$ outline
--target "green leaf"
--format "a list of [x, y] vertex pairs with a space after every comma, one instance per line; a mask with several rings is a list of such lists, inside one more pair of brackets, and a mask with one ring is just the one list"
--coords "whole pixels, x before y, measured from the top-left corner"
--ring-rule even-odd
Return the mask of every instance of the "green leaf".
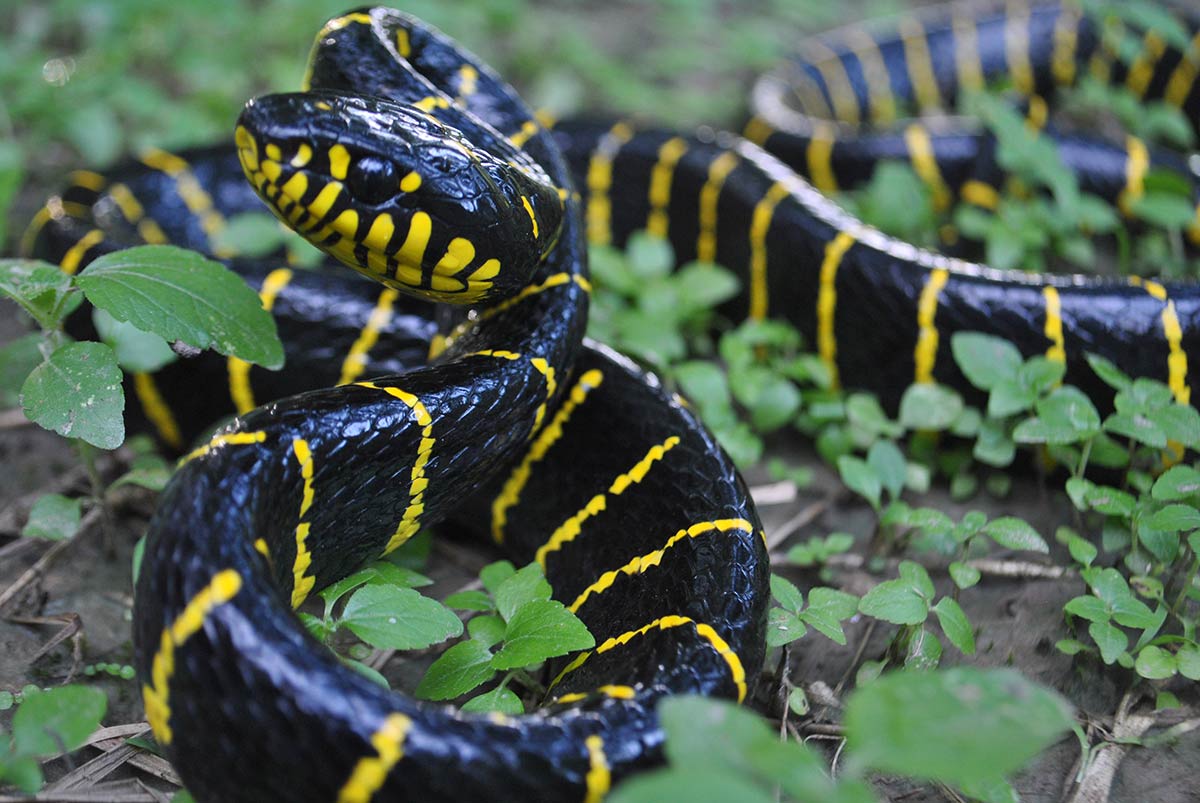
[[117, 320], [104, 310], [96, 308], [92, 312], [93, 321], [101, 340], [113, 350], [121, 367], [127, 371], [153, 373], [178, 358], [167, 342], [157, 335], [143, 331], [128, 323]]
[[1086, 359], [1090, 366], [1099, 378], [1115, 390], [1120, 391], [1126, 390], [1131, 387], [1131, 380], [1109, 360], [1094, 353], [1086, 353]]
[[341, 597], [356, 588], [366, 585], [388, 585], [403, 588], [414, 588], [430, 585], [433, 581], [429, 578], [409, 569], [384, 561], [377, 561], [321, 590], [318, 594], [326, 604], [326, 614]]
[[944, 430], [952, 426], [963, 410], [962, 398], [954, 391], [941, 385], [920, 383], [910, 385], [901, 398], [899, 419], [901, 424], [909, 429], [922, 430]]
[[492, 647], [503, 640], [507, 626], [500, 616], [494, 614], [472, 617], [467, 624], [468, 633], [472, 639], [481, 643], [488, 647]]
[[1115, 412], [1104, 421], [1104, 429], [1109, 432], [1128, 437], [1134, 440], [1157, 449], [1165, 448], [1167, 444], [1166, 435], [1159, 426], [1144, 414], [1135, 412]]
[[780, 607], [772, 607], [768, 613], [768, 624], [766, 634], [766, 640], [768, 647], [780, 647], [804, 636], [807, 632], [807, 628], [797, 614]]
[[0, 409], [12, 408], [20, 404], [19, 392], [22, 385], [27, 377], [43, 360], [39, 347], [42, 341], [41, 334], [31, 333], [0, 346]]
[[1152, 514], [1146, 519], [1145, 524], [1155, 529], [1173, 532], [1188, 531], [1200, 528], [1200, 511], [1189, 505], [1176, 503], [1168, 505]]
[[1200, 472], [1190, 466], [1178, 465], [1170, 468], [1157, 478], [1150, 493], [1154, 499], [1162, 501], [1174, 501], [1192, 498], [1200, 491]]
[[1010, 549], [1033, 551], [1045, 553], [1049, 552], [1048, 544], [1026, 521], [1013, 517], [1003, 517], [989, 522], [981, 529], [985, 534], [998, 544]]
[[470, 589], [449, 595], [442, 601], [446, 606], [458, 610], [487, 612], [495, 610], [495, 606], [491, 598], [486, 592], [476, 589]]
[[482, 568], [479, 575], [481, 581], [488, 592], [494, 595], [502, 583], [517, 572], [511, 561], [501, 560], [488, 565]]
[[939, 666], [943, 651], [942, 644], [936, 635], [924, 627], [920, 627], [907, 632], [907, 638], [903, 639], [904, 655], [903, 664], [906, 669], [917, 671], [930, 671], [935, 669]]
[[421, 649], [462, 634], [463, 626], [457, 615], [437, 601], [424, 596], [415, 590], [384, 585], [367, 585], [354, 592], [345, 605], [340, 622], [366, 643], [381, 649]]
[[95, 688], [71, 685], [27, 695], [12, 720], [13, 746], [17, 753], [26, 756], [52, 756], [75, 750], [82, 745], [90, 734], [98, 728], [107, 708], [107, 698], [102, 690]]
[[973, 566], [960, 562], [952, 562], [948, 568], [949, 573], [955, 585], [961, 589], [966, 589], [972, 587], [978, 583], [981, 578], [981, 574], [979, 570]]
[[970, 383], [979, 389], [989, 391], [1001, 381], [1015, 381], [1022, 359], [1018, 350], [1004, 339], [976, 332], [958, 332], [951, 336], [951, 347], [956, 362]]
[[751, 424], [756, 430], [764, 433], [773, 431], [789, 423], [799, 410], [801, 405], [801, 394], [795, 385], [786, 378], [768, 373], [762, 377], [762, 381], [755, 383], [756, 391], [753, 402], [748, 405], [751, 416]]
[[1177, 670], [1176, 656], [1171, 653], [1159, 647], [1151, 645], [1144, 648], [1138, 652], [1135, 663], [1135, 671], [1142, 677], [1153, 680], [1169, 678], [1175, 674]]
[[22, 403], [26, 416], [32, 421], [65, 437], [78, 438], [102, 449], [116, 449], [124, 439], [122, 374], [111, 349], [103, 344], [91, 342], [75, 342], [58, 348], [28, 376], [22, 388]]
[[264, 310], [257, 294], [239, 277], [220, 264], [197, 253], [170, 246], [139, 246], [98, 257], [77, 276], [76, 282], [93, 304], [144, 331], [156, 334], [171, 342], [180, 341], [198, 348], [212, 348], [221, 353], [272, 368], [281, 367], [284, 356], [272, 316]]
[[727, 405], [731, 403], [728, 385], [725, 373], [713, 362], [705, 360], [696, 360], [679, 364], [673, 369], [673, 373], [685, 396], [690, 399], [702, 410], [715, 405]]
[[1088, 632], [1099, 648], [1104, 663], [1111, 664], [1126, 650], [1128, 643], [1125, 633], [1118, 628], [1105, 621], [1094, 621], [1089, 624]]
[[997, 383], [990, 392], [987, 409], [987, 415], [994, 419], [1001, 419], [1030, 409], [1034, 404], [1038, 396], [1036, 391], [1016, 381], [1003, 380]]
[[973, 655], [975, 651], [975, 641], [973, 631], [965, 613], [956, 601], [947, 596], [941, 598], [932, 610], [936, 615], [940, 625], [947, 638], [964, 654]]
[[215, 250], [232, 252], [242, 257], [264, 257], [280, 249], [292, 236], [273, 215], [263, 212], [246, 212], [228, 217], [225, 225], [212, 240], [211, 245]]
[[498, 687], [490, 691], [479, 695], [467, 701], [460, 707], [461, 711], [471, 713], [482, 713], [495, 712], [511, 716], [516, 716], [524, 713], [524, 707], [519, 697], [512, 691], [504, 687]]
[[0, 779], [7, 784], [12, 784], [24, 792], [31, 795], [39, 791], [45, 783], [38, 761], [33, 758], [16, 756], [0, 756]]
[[72, 278], [57, 267], [41, 261], [20, 259], [0, 259], [0, 297], [8, 296], [35, 319], [42, 328], [49, 330], [58, 328], [64, 318], [79, 305], [81, 300], [78, 293], [73, 291]]
[[1195, 215], [1194, 205], [1186, 198], [1175, 195], [1161, 193], [1147, 193], [1134, 201], [1130, 210], [1134, 216], [1152, 224], [1164, 228], [1186, 228], [1193, 222]]
[[626, 247], [628, 263], [633, 273], [644, 280], [668, 275], [675, 264], [674, 255], [670, 242], [663, 238], [651, 235], [644, 231], [635, 232], [629, 237]]
[[858, 608], [860, 612], [878, 619], [900, 625], [915, 625], [925, 621], [928, 615], [929, 607], [928, 599], [920, 595], [907, 580], [899, 579], [880, 583], [873, 588], [860, 600]]
[[972, 453], [976, 460], [991, 466], [1002, 468], [1010, 466], [1015, 456], [1015, 445], [1013, 439], [1007, 432], [1003, 423], [992, 418], [987, 418], [982, 421]]
[[433, 700], [453, 699], [474, 689], [491, 678], [496, 673], [490, 664], [493, 655], [488, 646], [472, 638], [451, 646], [430, 666], [416, 690], [416, 695], [422, 699]]
[[850, 455], [842, 455], [837, 461], [839, 472], [844, 483], [852, 490], [867, 500], [874, 509], [879, 510], [882, 487], [880, 479], [873, 468], [860, 458]]
[[879, 479], [883, 487], [894, 500], [899, 496], [904, 487], [907, 470], [907, 461], [897, 445], [891, 441], [881, 440], [872, 444], [868, 452], [867, 461]]
[[1088, 646], [1082, 642], [1072, 639], [1064, 639], [1059, 641], [1055, 645], [1056, 649], [1065, 654], [1072, 656], [1088, 650]]
[[961, 667], [932, 673], [895, 672], [882, 677], [853, 693], [848, 700], [844, 719], [849, 751], [863, 764], [881, 772], [920, 778], [936, 779], [955, 785], [976, 783], [1012, 773], [1063, 735], [1073, 725], [1071, 706], [1057, 694], [1035, 684], [1011, 670]]
[[385, 689], [391, 689], [390, 685], [384, 675], [377, 670], [362, 662], [352, 658], [347, 658], [343, 657], [342, 660], [344, 664], [363, 676]]
[[769, 582], [772, 596], [784, 609], [798, 613], [803, 607], [804, 602], [802, 592], [789, 580], [779, 575], [771, 574]]
[[518, 609], [530, 602], [550, 599], [551, 587], [544, 577], [542, 567], [537, 562], [529, 564], [506, 579], [497, 586], [493, 594], [498, 612], [506, 621], [510, 621]]
[[81, 500], [66, 497], [59, 494], [47, 494], [37, 499], [30, 511], [27, 523], [22, 530], [22, 536], [52, 540], [65, 540], [71, 538], [78, 530], [81, 519]]
[[606, 800], [610, 803], [660, 803], [664, 801], [688, 801], [692, 803], [728, 803], [733, 800], [742, 803], [775, 803], [777, 796], [744, 776], [713, 768], [691, 767], [685, 769], [670, 767], [640, 774], [621, 784]]
[[1111, 610], [1105, 602], [1097, 597], [1090, 595], [1085, 595], [1072, 598], [1064, 606], [1064, 612], [1094, 622], [1108, 622], [1111, 617]]
[[816, 587], [809, 592], [809, 605], [800, 615], [801, 620], [836, 643], [844, 646], [847, 641], [841, 625], [842, 621], [854, 615], [858, 607], [858, 598], [851, 594], [827, 587]]
[[1195, 448], [1200, 442], [1200, 412], [1193, 407], [1176, 403], [1153, 411], [1148, 415], [1154, 423], [1158, 425], [1170, 441], [1178, 442], [1189, 448]]
[[549, 599], [535, 599], [520, 606], [508, 621], [503, 647], [492, 659], [492, 667], [503, 670], [519, 668], [539, 663], [549, 658], [594, 646], [595, 641], [583, 623], [560, 602]]
[[741, 283], [733, 273], [719, 266], [710, 263], [690, 262], [677, 269], [673, 278], [681, 302], [688, 308], [694, 310], [710, 309], [736, 296]]
[[1200, 680], [1200, 647], [1192, 641], [1181, 646], [1176, 655], [1177, 666], [1181, 675], [1193, 681]]

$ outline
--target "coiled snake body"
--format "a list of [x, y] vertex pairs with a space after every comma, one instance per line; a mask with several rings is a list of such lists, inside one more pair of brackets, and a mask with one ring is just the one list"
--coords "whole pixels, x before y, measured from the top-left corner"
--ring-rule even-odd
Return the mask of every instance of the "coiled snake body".
[[[626, 360], [582, 340], [589, 288], [584, 243], [618, 243], [641, 227], [672, 240], [681, 259], [710, 259], [742, 272], [745, 314], [787, 316], [811, 338], [836, 381], [894, 394], [912, 381], [958, 381], [943, 342], [955, 330], [991, 331], [1068, 365], [1068, 379], [1088, 385], [1081, 355], [1096, 350], [1132, 373], [1166, 378], [1179, 401], [1191, 400], [1187, 356], [1196, 345], [1199, 294], [1193, 286], [1012, 275], [925, 252], [866, 228], [759, 146], [740, 140], [571, 123], [550, 134], [489, 69], [441, 35], [398, 11], [371, 7], [327, 22], [311, 56], [307, 92], [253, 100], [239, 120], [235, 147], [143, 156], [143, 164], [104, 176], [83, 172], [35, 218], [24, 246], [72, 271], [123, 242], [169, 240], [208, 251], [226, 216], [257, 207], [256, 196], [323, 250], [385, 285], [250, 260], [237, 263], [279, 321], [291, 370], [278, 378], [234, 360], [201, 359], [129, 381], [143, 415], [165, 443], [182, 451], [223, 406], [241, 415], [186, 455], [152, 522], [136, 599], [134, 638], [146, 710], [157, 739], [200, 800], [597, 800], [620, 778], [661, 758], [654, 706], [663, 695], [692, 691], [744, 700], [763, 660], [767, 570], [763, 532], [741, 478], [686, 405]], [[399, 544], [473, 495], [488, 508], [486, 528], [515, 560], [542, 562], [557, 597], [578, 610], [598, 644], [559, 668], [546, 705], [526, 717], [473, 716], [385, 691], [315, 644], [291, 611], [314, 591]], [[1039, 83], [1102, 52], [1084, 19], [1067, 7], [1013, 7], [1007, 14], [903, 30], [896, 40], [866, 38], [766, 79], [750, 135], [790, 156], [819, 186], [853, 179], [858, 157], [903, 144], [922, 178], [967, 195], [970, 176], [948, 158], [962, 138], [937, 138], [916, 122], [867, 148], [831, 122], [814, 122], [815, 106], [887, 122], [887, 102], [944, 102], [961, 85], [1001, 69]], [[1142, 90], [1167, 96], [1197, 116], [1196, 54], [1163, 47]], [[1132, 146], [1117, 156], [1103, 149], [1092, 175], [1118, 157], [1125, 168], [1114, 192], [1136, 192], [1148, 161]], [[434, 316], [406, 302], [405, 293], [473, 307], [471, 312]], [[996, 35], [1008, 44], [1004, 60], [984, 57]], [[780, 87], [795, 88], [809, 103], [785, 101]], [[971, 69], [966, 42], [981, 48]]]

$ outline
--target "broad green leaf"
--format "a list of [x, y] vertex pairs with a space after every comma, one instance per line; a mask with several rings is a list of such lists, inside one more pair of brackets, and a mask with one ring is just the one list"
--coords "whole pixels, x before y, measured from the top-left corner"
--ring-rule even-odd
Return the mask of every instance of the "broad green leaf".
[[168, 343], [157, 335], [143, 331], [128, 323], [117, 320], [104, 310], [97, 308], [92, 311], [93, 321], [101, 340], [113, 350], [120, 365], [125, 371], [151, 373], [176, 360], [177, 356]]
[[[363, 676], [385, 689], [391, 688], [385, 676], [377, 670], [362, 662], [352, 658], [347, 658], [343, 657], [342, 660], [344, 664]], [[321, 634], [317, 634], [319, 638]]]
[[1200, 490], [1200, 472], [1191, 466], [1179, 465], [1170, 468], [1157, 478], [1152, 488], [1151, 494], [1155, 500], [1170, 501], [1185, 500], [1195, 496]]
[[920, 627], [909, 631], [903, 642], [904, 653], [903, 664], [906, 669], [917, 671], [930, 671], [935, 669], [939, 666], [943, 651], [941, 642], [935, 634], [925, 627]]
[[904, 625], [916, 625], [926, 620], [929, 609], [929, 601], [915, 590], [909, 582], [900, 579], [883, 582], [875, 586], [860, 600], [858, 608], [861, 613], [895, 624]]
[[958, 332], [951, 336], [951, 347], [956, 362], [970, 383], [979, 389], [989, 391], [1002, 380], [1014, 381], [1022, 361], [1020, 353], [1012, 344], [1001, 338], [976, 332]]
[[907, 461], [898, 447], [892, 441], [880, 440], [872, 444], [867, 454], [867, 463], [871, 466], [882, 485], [893, 499], [899, 496], [904, 487], [907, 469]]
[[6, 785], [11, 784], [27, 794], [32, 795], [39, 791], [43, 786], [45, 782], [39, 763], [36, 759], [19, 755], [0, 756], [0, 778]]
[[57, 494], [47, 494], [37, 499], [30, 511], [27, 523], [22, 530], [22, 536], [52, 540], [65, 540], [71, 538], [78, 530], [81, 519], [81, 503], [79, 499], [70, 498]]
[[246, 212], [228, 217], [225, 225], [212, 240], [212, 247], [220, 251], [228, 251], [243, 257], [264, 257], [280, 249], [293, 236], [274, 216], [264, 212]]
[[959, 416], [963, 409], [962, 398], [954, 391], [942, 385], [917, 383], [909, 386], [901, 398], [899, 419], [901, 424], [910, 429], [923, 430], [943, 430], [949, 428]]
[[962, 589], [966, 589], [972, 587], [978, 583], [981, 578], [981, 574], [979, 570], [973, 566], [960, 562], [952, 562], [948, 568], [949, 573], [955, 585]]
[[668, 275], [675, 263], [673, 250], [669, 241], [642, 231], [633, 233], [629, 238], [626, 247], [627, 260], [632, 272], [644, 280]]
[[496, 673], [490, 664], [492, 653], [484, 643], [470, 639], [451, 646], [430, 666], [416, 690], [416, 696], [430, 700], [443, 700], [452, 699], [468, 692], [490, 679]]
[[1180, 647], [1176, 655], [1176, 659], [1179, 672], [1185, 677], [1191, 680], [1200, 680], [1200, 646], [1192, 642], [1189, 642]]
[[459, 610], [487, 612], [495, 610], [495, 606], [491, 598], [486, 592], [476, 589], [470, 589], [449, 595], [442, 601], [446, 606]]
[[772, 791], [744, 776], [711, 768], [695, 767], [683, 768], [672, 767], [643, 773], [621, 784], [606, 800], [610, 803], [661, 803], [665, 801], [687, 801], [691, 803], [729, 803], [734, 800], [743, 803], [776, 803], [777, 797]]
[[1064, 639], [1059, 641], [1055, 645], [1056, 649], [1065, 654], [1072, 656], [1086, 651], [1090, 648], [1082, 642], [1072, 639]]
[[17, 753], [26, 756], [52, 756], [64, 751], [69, 752], [79, 748], [91, 733], [98, 728], [107, 707], [107, 698], [101, 689], [71, 685], [27, 695], [14, 716], [12, 726], [14, 748]]
[[1072, 726], [1071, 706], [1054, 692], [1034, 684], [1013, 670], [960, 668], [928, 673], [896, 672], [882, 677], [853, 693], [848, 700], [844, 719], [849, 751], [863, 764], [880, 772], [940, 780], [955, 785], [977, 783], [1012, 773], [1059, 738]]
[[1033, 551], [1045, 553], [1049, 552], [1048, 543], [1024, 520], [1013, 517], [1003, 517], [989, 522], [981, 529], [985, 534], [997, 543], [1009, 549]]
[[0, 297], [9, 297], [34, 318], [43, 329], [54, 329], [81, 301], [77, 292], [73, 292], [72, 278], [57, 267], [43, 261], [19, 259], [0, 259]]
[[122, 374], [111, 349], [103, 344], [92, 342], [75, 342], [58, 348], [28, 376], [21, 391], [23, 409], [30, 420], [65, 437], [78, 438], [102, 449], [116, 449], [124, 439]]
[[467, 701], [460, 707], [461, 711], [471, 713], [482, 713], [495, 712], [511, 716], [516, 716], [524, 713], [524, 707], [519, 697], [512, 691], [504, 687], [498, 687], [490, 691], [479, 695]]
[[509, 622], [519, 608], [530, 602], [550, 599], [551, 587], [544, 577], [543, 571], [539, 563], [530, 563], [500, 583], [493, 593], [498, 613]]
[[1148, 526], [1156, 529], [1176, 532], [1192, 530], [1200, 528], [1200, 511], [1190, 505], [1178, 504], [1170, 504], [1150, 515], [1145, 522]]
[[674, 368], [673, 373], [684, 394], [702, 409], [715, 405], [727, 405], [731, 403], [727, 379], [723, 371], [713, 362], [705, 360], [697, 360], [679, 364]]
[[18, 338], [0, 346], [0, 409], [16, 407], [20, 404], [20, 389], [26, 378], [43, 360], [39, 347], [42, 338], [40, 334], [32, 333]]
[[283, 362], [283, 349], [276, 333], [274, 319], [264, 310], [257, 294], [239, 277], [220, 264], [197, 253], [174, 247], [157, 245], [136, 247], [103, 255], [92, 262], [75, 278], [78, 285], [94, 305], [146, 332], [152, 332], [171, 342], [180, 341], [198, 348], [213, 348], [218, 352], [272, 368], [279, 368]]
[[841, 622], [853, 616], [857, 610], [858, 600], [854, 595], [834, 589], [823, 587], [818, 587], [810, 590], [808, 607], [802, 612], [800, 618], [804, 622], [836, 643], [843, 645], [847, 643]]
[[927, 600], [931, 601], [935, 593], [935, 588], [927, 570], [921, 564], [908, 560], [901, 560], [898, 569], [901, 579], [905, 580], [918, 593], [924, 596]]
[[673, 277], [680, 300], [690, 309], [710, 309], [736, 295], [740, 286], [740, 281], [733, 273], [719, 266], [710, 263], [690, 262], [680, 267], [675, 273]]
[[769, 610], [766, 637], [768, 647], [780, 647], [804, 636], [807, 632], [807, 627], [797, 614], [780, 607], [774, 607]]
[[430, 585], [433, 581], [429, 578], [409, 569], [384, 561], [377, 561], [358, 571], [353, 573], [321, 590], [318, 595], [326, 602], [327, 610], [340, 598], [354, 589], [366, 585], [386, 585], [404, 588], [415, 588]]
[[1175, 674], [1178, 668], [1175, 655], [1159, 647], [1151, 645], [1144, 648], [1138, 652], [1135, 663], [1135, 671], [1142, 677], [1153, 680], [1169, 678]]
[[879, 477], [873, 468], [862, 459], [851, 455], [842, 455], [837, 462], [839, 472], [844, 483], [852, 490], [868, 501], [872, 507], [878, 510], [882, 491], [882, 485]]
[[503, 582], [516, 573], [516, 569], [510, 561], [502, 560], [487, 565], [481, 570], [479, 576], [486, 590], [493, 595]]
[[986, 418], [981, 423], [978, 435], [973, 448], [973, 456], [981, 462], [994, 467], [1002, 468], [1010, 466], [1015, 456], [1015, 445], [1013, 439], [1007, 432], [1003, 423], [992, 418]]
[[1092, 353], [1087, 353], [1086, 358], [1090, 366], [1099, 378], [1115, 390], [1120, 391], [1128, 389], [1131, 385], [1129, 377], [1122, 372], [1109, 360], [1099, 355]]
[[1172, 404], [1172, 405], [1154, 410], [1149, 413], [1149, 417], [1162, 430], [1169, 440], [1180, 443], [1189, 448], [1195, 448], [1200, 442], [1200, 412], [1190, 405]]
[[1115, 412], [1104, 421], [1104, 429], [1109, 432], [1127, 437], [1154, 448], [1161, 449], [1167, 445], [1167, 438], [1162, 429], [1143, 413]]
[[493, 614], [480, 616], [476, 616], [470, 619], [467, 624], [467, 631], [472, 639], [481, 643], [490, 648], [504, 639], [506, 624], [500, 616]]
[[1105, 602], [1097, 597], [1089, 595], [1073, 597], [1064, 606], [1064, 612], [1094, 622], [1107, 622], [1111, 617], [1111, 610]]
[[779, 575], [772, 574], [769, 581], [772, 597], [784, 608], [793, 612], [798, 612], [802, 609], [804, 602], [802, 592], [789, 580]]
[[463, 624], [454, 613], [439, 602], [424, 596], [415, 590], [384, 585], [367, 585], [356, 590], [347, 601], [340, 622], [368, 644], [383, 649], [421, 649], [462, 634]]
[[583, 623], [560, 602], [549, 599], [534, 599], [522, 605], [509, 619], [503, 646], [492, 659], [492, 666], [496, 669], [514, 669], [539, 663], [549, 658], [594, 646], [595, 641]]
[[1106, 664], [1113, 664], [1128, 647], [1128, 639], [1124, 632], [1107, 622], [1101, 621], [1094, 621], [1089, 624], [1088, 631], [1092, 638], [1100, 649], [1101, 657]]
[[942, 597], [932, 609], [936, 615], [940, 625], [947, 638], [964, 654], [971, 655], [975, 653], [975, 641], [973, 631], [969, 621], [965, 613], [956, 601], [949, 597]]

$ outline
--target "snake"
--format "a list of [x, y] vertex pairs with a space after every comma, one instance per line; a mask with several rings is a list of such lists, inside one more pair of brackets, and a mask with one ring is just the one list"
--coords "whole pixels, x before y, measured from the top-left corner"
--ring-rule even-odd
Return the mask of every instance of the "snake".
[[[21, 247], [73, 274], [99, 255], [136, 242], [172, 242], [222, 257], [257, 289], [284, 339], [289, 370], [277, 373], [209, 354], [128, 378], [131, 413], [183, 456], [150, 524], [134, 607], [135, 664], [154, 737], [198, 801], [599, 800], [620, 780], [664, 760], [657, 702], [684, 692], [747, 701], [763, 662], [769, 573], [765, 534], [743, 479], [685, 400], [632, 361], [583, 337], [591, 286], [586, 247], [623, 244], [638, 229], [670, 240], [679, 259], [717, 262], [737, 272], [746, 289], [727, 309], [731, 317], [790, 319], [815, 346], [835, 386], [867, 388], [892, 401], [911, 382], [965, 385], [944, 344], [956, 331], [988, 331], [1065, 366], [1067, 380], [1095, 391], [1085, 354], [1098, 352], [1132, 375], [1164, 378], [1177, 402], [1191, 403], [1188, 355], [1196, 348], [1198, 290], [1187, 282], [1010, 273], [918, 248], [864, 225], [824, 194], [863, 179], [867, 165], [887, 156], [905, 158], [932, 188], [987, 206], [996, 195], [988, 136], [899, 117], [904, 107], [929, 112], [995, 76], [1009, 76], [1037, 118], [1042, 94], [1088, 70], [1200, 117], [1200, 38], [1185, 52], [1146, 32], [1142, 56], [1128, 65], [1075, 5], [1010, 3], [996, 11], [941, 10], [872, 32], [858, 26], [815, 39], [754, 87], [755, 114], [742, 137], [705, 130], [689, 134], [619, 122], [540, 120], [492, 70], [442, 33], [391, 8], [361, 8], [329, 20], [316, 36], [302, 92], [254, 98], [240, 115], [233, 143], [174, 154], [154, 149], [104, 174], [82, 170], [34, 216]], [[349, 668], [310, 636], [293, 612], [318, 590], [449, 516], [483, 533], [517, 563], [539, 562], [556, 595], [588, 625], [597, 645], [552, 665], [546, 699], [529, 715], [473, 714], [387, 690]], [[319, 249], [353, 270], [304, 270], [279, 258], [247, 259], [220, 246], [229, 217], [263, 205]], [[1066, 135], [1057, 147], [1103, 195], [1134, 202], [1152, 164], [1172, 163], [1131, 139], [1122, 148]], [[213, 433], [207, 422], [236, 415]]]

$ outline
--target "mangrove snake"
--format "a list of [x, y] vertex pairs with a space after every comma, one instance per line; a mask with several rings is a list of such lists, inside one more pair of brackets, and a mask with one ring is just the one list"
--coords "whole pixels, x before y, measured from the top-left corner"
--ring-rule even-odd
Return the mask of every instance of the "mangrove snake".
[[[767, 568], [763, 533], [743, 482], [683, 401], [616, 354], [581, 342], [589, 290], [584, 243], [620, 243], [637, 228], [670, 238], [680, 258], [716, 261], [740, 272], [748, 292], [738, 304], [749, 317], [786, 316], [811, 338], [836, 381], [893, 395], [912, 381], [959, 381], [943, 343], [955, 330], [989, 331], [1067, 365], [1069, 380], [1089, 386], [1081, 355], [1096, 351], [1133, 374], [1164, 377], [1181, 403], [1190, 401], [1188, 354], [1195, 346], [1198, 292], [1193, 285], [1007, 274], [917, 249], [862, 225], [760, 146], [727, 135], [685, 136], [618, 125], [563, 124], [551, 134], [489, 69], [440, 34], [399, 12], [370, 7], [328, 21], [314, 44], [304, 93], [251, 100], [238, 123], [235, 145], [175, 155], [154, 151], [106, 176], [82, 171], [34, 217], [23, 247], [74, 272], [99, 254], [132, 242], [175, 242], [209, 252], [230, 214], [258, 208], [257, 192], [277, 216], [327, 252], [386, 286], [327, 272], [233, 258], [280, 324], [289, 370], [274, 376], [233, 359], [201, 357], [128, 382], [143, 414], [165, 444], [181, 451], [223, 410], [240, 416], [184, 456], [151, 524], [135, 605], [136, 662], [153, 733], [199, 800], [597, 800], [618, 779], [662, 757], [654, 706], [664, 695], [689, 692], [744, 699], [763, 661]], [[1143, 56], [1127, 66], [1073, 7], [1013, 5], [1001, 13], [904, 21], [897, 35], [851, 32], [808, 45], [805, 56], [763, 80], [749, 136], [780, 151], [824, 190], [862, 175], [862, 164], [889, 153], [907, 158], [935, 188], [989, 202], [987, 138], [906, 122], [898, 134], [853, 132], [863, 119], [886, 124], [904, 106], [933, 107], [1001, 72], [1027, 91], [1073, 80], [1081, 64], [1200, 116], [1200, 39], [1183, 55], [1147, 33]], [[523, 718], [469, 715], [390, 692], [352, 671], [313, 641], [291, 611], [315, 591], [451, 513], [486, 530], [517, 562], [541, 562], [557, 596], [579, 613], [599, 645], [558, 666], [544, 707]], [[1152, 155], [1131, 140], [1123, 151], [1065, 138], [1059, 148], [1109, 195], [1137, 197]], [[404, 293], [465, 305], [469, 312], [413, 306]], [[586, 194], [573, 190], [569, 163]]]

